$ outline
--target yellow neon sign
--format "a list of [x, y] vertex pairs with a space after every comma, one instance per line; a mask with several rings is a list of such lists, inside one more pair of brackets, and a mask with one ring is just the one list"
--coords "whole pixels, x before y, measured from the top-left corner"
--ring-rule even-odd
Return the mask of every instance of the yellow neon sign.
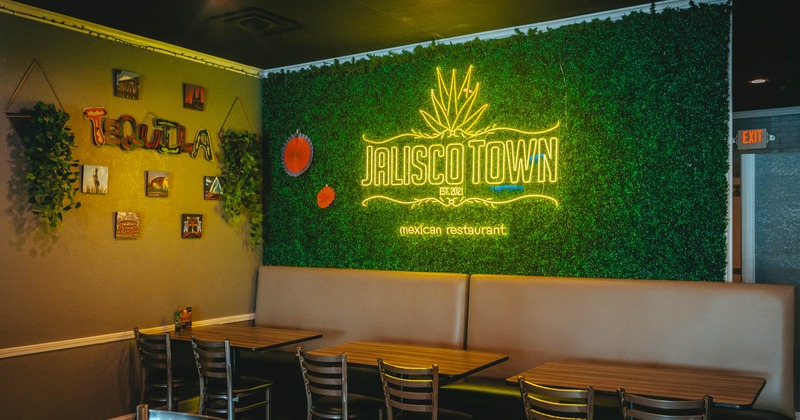
[[[526, 185], [541, 187], [558, 182], [558, 155], [559, 139], [555, 134], [561, 123], [540, 131], [526, 131], [512, 128], [493, 126], [474, 129], [488, 108], [488, 103], [475, 108], [481, 84], [471, 85], [472, 65], [459, 86], [454, 69], [448, 84], [437, 67], [438, 90], [431, 90], [432, 113], [424, 110], [419, 111], [430, 132], [413, 131], [382, 140], [373, 140], [362, 134], [362, 139], [365, 143], [365, 173], [360, 185], [376, 192], [362, 201], [364, 206], [376, 199], [414, 207], [426, 203], [435, 203], [447, 207], [457, 207], [469, 203], [478, 203], [492, 206], [511, 203], [525, 199], [544, 199], [559, 205], [555, 198], [542, 194], [524, 194]], [[397, 187], [438, 187], [439, 196], [408, 199], [397, 198], [392, 192]], [[467, 197], [467, 190], [479, 190], [483, 186], [493, 188], [492, 192], [515, 191], [502, 197]]]

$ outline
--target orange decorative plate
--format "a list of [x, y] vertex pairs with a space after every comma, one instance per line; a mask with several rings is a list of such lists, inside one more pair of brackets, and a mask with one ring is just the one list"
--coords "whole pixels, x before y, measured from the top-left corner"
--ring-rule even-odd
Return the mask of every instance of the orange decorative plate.
[[334, 201], [335, 197], [335, 191], [327, 185], [318, 192], [317, 197], [318, 206], [321, 208], [326, 208]]
[[282, 160], [285, 171], [291, 176], [296, 177], [302, 174], [309, 168], [313, 158], [313, 146], [309, 137], [301, 133], [297, 132], [288, 139], [284, 145], [282, 156]]

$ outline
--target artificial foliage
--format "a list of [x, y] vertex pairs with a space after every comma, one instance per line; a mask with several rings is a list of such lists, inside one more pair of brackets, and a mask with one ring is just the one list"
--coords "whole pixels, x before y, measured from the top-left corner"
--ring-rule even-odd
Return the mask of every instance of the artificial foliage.
[[260, 153], [261, 149], [258, 136], [254, 133], [225, 130], [221, 135], [221, 141], [222, 155], [220, 160], [223, 182], [222, 205], [223, 213], [227, 221], [231, 223], [238, 223], [243, 217], [247, 219], [247, 243], [252, 249], [261, 244], [263, 212], [262, 207], [262, 176], [260, 169], [262, 165]]
[[[632, 13], [617, 20], [595, 20], [547, 30], [532, 30], [503, 39], [475, 40], [461, 44], [433, 44], [404, 53], [344, 62], [292, 72], [271, 73], [263, 82], [265, 185], [263, 264], [445, 272], [654, 279], [723, 280], [726, 268], [727, 180], [729, 145], [729, 6], [722, 4], [691, 4], [688, 8]], [[559, 203], [530, 199], [500, 206], [473, 204], [451, 207], [430, 203], [411, 206], [382, 201], [365, 204], [365, 138], [387, 139], [398, 133], [427, 131], [423, 110], [435, 118], [431, 90], [437, 90], [437, 67], [447, 76], [453, 69], [460, 78], [472, 68], [470, 89], [479, 81], [481, 92], [472, 109], [488, 104], [480, 116], [481, 125], [537, 129], [559, 123], [558, 181], [540, 188]], [[279, 163], [284, 138], [299, 129], [314, 139], [314, 164], [302, 176], [288, 177]], [[504, 226], [508, 234], [491, 236], [400, 234], [402, 226]], [[313, 197], [327, 184], [336, 190], [336, 200], [326, 209], [317, 206]], [[503, 191], [494, 193], [497, 201], [514, 193]]]
[[80, 202], [76, 200], [76, 194], [79, 188], [76, 184], [80, 177], [79, 163], [72, 155], [72, 149], [76, 147], [74, 136], [66, 124], [70, 117], [68, 113], [58, 109], [55, 105], [39, 101], [30, 109], [22, 109], [19, 114], [27, 118], [20, 133], [23, 146], [26, 172], [25, 182], [30, 208], [40, 225], [45, 229], [55, 229], [63, 220], [63, 213], [81, 206]]

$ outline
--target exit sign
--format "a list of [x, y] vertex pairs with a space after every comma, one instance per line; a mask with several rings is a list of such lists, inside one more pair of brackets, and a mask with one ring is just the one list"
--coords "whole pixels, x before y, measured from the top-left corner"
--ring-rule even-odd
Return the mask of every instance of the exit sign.
[[768, 130], [761, 128], [763, 129], [750, 129], [738, 131], [736, 138], [736, 143], [739, 149], [739, 150], [756, 149], [766, 148], [767, 144], [770, 140], [770, 136], [767, 131]]

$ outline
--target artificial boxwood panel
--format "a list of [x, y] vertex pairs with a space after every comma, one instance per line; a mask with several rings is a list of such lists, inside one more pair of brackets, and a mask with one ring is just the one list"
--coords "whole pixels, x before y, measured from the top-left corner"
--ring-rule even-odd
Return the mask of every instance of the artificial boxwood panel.
[[[725, 277], [726, 255], [729, 82], [729, 6], [693, 3], [689, 8], [633, 13], [617, 21], [599, 20], [543, 31], [534, 30], [503, 39], [477, 40], [457, 45], [433, 45], [405, 53], [292, 72], [270, 74], [263, 82], [265, 202], [263, 264], [476, 273], [701, 280], [719, 281]], [[419, 110], [434, 114], [430, 91], [439, 92], [436, 69], [440, 68], [447, 83], [454, 69], [459, 88], [472, 65], [470, 90], [481, 86], [473, 109], [489, 104], [476, 127], [510, 127], [534, 132], [558, 124], [558, 182], [524, 186], [558, 200], [528, 199], [497, 206], [473, 203], [450, 207], [430, 202], [411, 206], [380, 199], [361, 204], [372, 193], [360, 183], [365, 176], [366, 139], [387, 139], [402, 133], [431, 132]], [[298, 130], [311, 138], [314, 148], [313, 162], [306, 173], [292, 178], [282, 168], [283, 142]], [[401, 226], [504, 226], [506, 235], [403, 235]], [[335, 202], [325, 209], [318, 207], [315, 194], [327, 184], [336, 190]], [[471, 189], [500, 202], [519, 193], [511, 189], [492, 191]], [[406, 198], [429, 194], [430, 188], [391, 189]]]

